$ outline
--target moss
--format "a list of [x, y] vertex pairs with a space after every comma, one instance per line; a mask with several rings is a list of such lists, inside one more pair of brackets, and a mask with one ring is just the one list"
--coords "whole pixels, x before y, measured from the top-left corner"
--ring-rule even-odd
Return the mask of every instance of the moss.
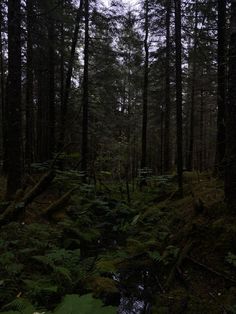
[[116, 273], [118, 271], [119, 267], [119, 265], [122, 261], [122, 259], [121, 258], [117, 258], [115, 259], [111, 257], [110, 259], [108, 258], [103, 258], [99, 259], [96, 263], [96, 268], [99, 272], [104, 273]]
[[207, 297], [206, 295], [206, 299], [199, 297], [198, 297], [194, 295], [190, 295], [186, 312], [188, 314], [221, 314], [222, 312], [222, 310], [218, 304], [215, 303], [217, 302], [213, 299], [209, 299], [208, 295]]
[[209, 299], [209, 297], [207, 294], [204, 299], [198, 295], [200, 293], [192, 294], [190, 293], [183, 288], [180, 287], [173, 290], [167, 294], [158, 296], [155, 298], [154, 305], [152, 309], [152, 314], [170, 314], [168, 313], [180, 314], [184, 313], [189, 314], [216, 314], [221, 313], [221, 309], [216, 303], [214, 299]]
[[226, 307], [230, 307], [228, 308], [236, 306], [236, 287], [231, 287], [228, 291], [225, 302]]
[[106, 277], [98, 276], [93, 276], [95, 277], [91, 277], [86, 280], [86, 285], [87, 289], [92, 290], [95, 295], [97, 296], [113, 294], [119, 293], [119, 291], [116, 285], [116, 282], [110, 278]]
[[171, 291], [167, 294], [164, 294], [156, 297], [153, 309], [153, 313], [160, 314], [174, 313], [176, 314], [185, 313], [186, 306], [188, 301], [188, 294], [184, 288], [178, 288]]

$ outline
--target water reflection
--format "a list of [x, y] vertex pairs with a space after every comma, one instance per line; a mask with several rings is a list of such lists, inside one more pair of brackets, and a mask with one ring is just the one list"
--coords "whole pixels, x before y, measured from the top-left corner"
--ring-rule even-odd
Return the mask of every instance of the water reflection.
[[[143, 272], [135, 273], [124, 274], [114, 275], [112, 279], [116, 280], [119, 284], [121, 292], [120, 303], [118, 309], [118, 314], [151, 314], [151, 306], [148, 300], [148, 293], [146, 288], [144, 282], [147, 278], [148, 272], [144, 271]], [[132, 284], [131, 285], [127, 284], [131, 280]]]
[[147, 314], [151, 313], [150, 310], [150, 304], [144, 301], [133, 298], [121, 297], [120, 305], [119, 306], [118, 310], [118, 314]]

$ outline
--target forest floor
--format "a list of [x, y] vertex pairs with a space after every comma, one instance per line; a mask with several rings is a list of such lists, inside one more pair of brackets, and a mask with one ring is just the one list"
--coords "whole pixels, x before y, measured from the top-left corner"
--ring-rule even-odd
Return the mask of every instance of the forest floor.
[[[74, 171], [59, 172], [48, 188], [31, 202], [21, 213], [17, 220], [3, 225], [0, 230], [0, 303], [1, 313], [15, 313], [33, 314], [33, 309], [39, 311], [53, 311], [61, 314], [106, 313], [135, 314], [150, 313], [174, 313], [205, 314], [214, 313], [236, 313], [236, 218], [227, 213], [223, 198], [223, 183], [207, 173], [184, 173], [184, 199], [178, 196], [175, 176], [161, 176], [150, 179], [146, 187], [141, 191], [136, 187], [130, 187], [130, 200], [128, 201], [126, 186], [112, 182], [106, 172], [95, 187], [94, 184], [81, 184], [79, 175]], [[73, 304], [73, 300], [64, 297], [78, 295], [91, 294], [102, 301], [106, 306], [101, 309], [102, 304], [95, 304], [90, 312], [76, 309], [79, 303]], [[52, 213], [45, 215], [45, 210], [55, 203]], [[67, 191], [71, 191], [71, 196], [60, 202]], [[65, 308], [65, 299], [70, 303], [70, 313]], [[7, 204], [3, 201], [0, 205], [3, 212]], [[0, 189], [3, 197], [4, 182], [3, 178]], [[39, 179], [36, 175], [32, 180], [31, 185]], [[63, 299], [64, 307], [56, 307]], [[87, 302], [91, 302], [93, 296], [89, 295]], [[17, 201], [15, 207], [22, 203]], [[23, 194], [28, 193], [29, 187]]]

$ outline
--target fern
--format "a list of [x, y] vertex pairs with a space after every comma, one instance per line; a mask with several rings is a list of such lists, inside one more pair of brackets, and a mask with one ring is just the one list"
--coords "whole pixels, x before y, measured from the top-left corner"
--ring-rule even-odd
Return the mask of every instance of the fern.
[[168, 265], [168, 264], [173, 262], [177, 257], [179, 253], [179, 248], [175, 246], [171, 245], [167, 246], [164, 252], [161, 257], [160, 262], [161, 260], [164, 265]]
[[23, 280], [30, 295], [37, 298], [44, 295], [51, 295], [57, 293], [58, 289], [58, 286], [54, 284], [51, 280], [47, 279], [43, 279], [35, 280], [34, 280], [27, 279]]
[[69, 295], [65, 296], [61, 304], [57, 307], [53, 313], [54, 314], [90, 314], [94, 313], [99, 314], [116, 314], [116, 308], [111, 306], [108, 306], [104, 307], [102, 301], [98, 299], [94, 299], [91, 294], [87, 294], [89, 295], [80, 296], [76, 295]]
[[65, 189], [65, 188], [68, 189], [80, 187], [81, 189], [81, 180], [83, 176], [83, 173], [79, 171], [70, 170], [64, 171], [57, 170], [57, 174], [55, 180], [54, 180], [56, 185], [60, 188]]
[[61, 278], [63, 280], [61, 281], [66, 281], [70, 283], [72, 283], [72, 276], [70, 270], [67, 269], [67, 268], [59, 266], [54, 266], [54, 272], [57, 277], [57, 278]]
[[3, 307], [3, 310], [11, 310], [7, 312], [2, 312], [6, 314], [11, 314], [15, 313], [20, 314], [30, 314], [34, 313], [36, 309], [34, 307], [27, 299], [22, 298], [18, 298], [16, 299], [10, 303]]
[[[116, 273], [118, 271], [117, 266], [117, 260], [109, 258], [100, 258], [96, 263], [96, 268], [99, 272], [104, 273]], [[120, 262], [120, 259], [118, 259], [118, 262]]]
[[159, 252], [158, 251], [154, 251], [152, 252], [148, 252], [149, 257], [154, 261], [156, 262], [160, 262], [161, 260], [161, 256]]
[[[6, 312], [0, 312], [3, 314], [27, 314], [22, 312], [16, 311], [8, 311]], [[30, 314], [31, 314], [31, 313], [30, 312]]]
[[54, 264], [53, 266], [53, 261], [47, 256], [34, 256], [31, 258], [45, 266], [48, 266], [53, 268]]
[[[116, 308], [111, 306], [104, 306], [101, 300], [93, 298], [91, 294], [82, 296], [74, 295], [66, 295], [61, 302], [56, 308], [53, 312], [53, 314], [90, 314], [94, 313], [99, 314], [116, 314]], [[37, 311], [34, 307], [28, 300], [19, 298], [15, 300], [6, 306], [4, 308], [5, 312], [0, 312], [3, 314], [41, 314], [39, 313], [49, 314], [49, 312]]]
[[7, 265], [6, 264], [5, 268], [8, 274], [13, 275], [11, 276], [15, 276], [21, 273], [24, 268], [24, 265], [19, 263], [12, 263]]
[[[43, 256], [33, 256], [32, 259], [43, 265], [47, 269], [53, 272], [55, 276], [54, 275], [54, 279], [57, 283], [62, 285], [66, 283], [72, 284], [73, 280], [80, 279], [78, 270], [80, 261], [80, 250], [75, 250], [55, 249], [50, 251]], [[74, 274], [73, 279], [72, 278], [72, 273]]]
[[229, 306], [227, 307], [227, 311], [232, 314], [236, 314], [236, 305], [232, 305], [234, 306]]
[[9, 264], [13, 262], [15, 258], [15, 255], [11, 252], [7, 252], [2, 254], [1, 253], [0, 264], [3, 266]]
[[233, 266], [236, 267], [236, 255], [230, 252], [228, 252], [228, 254], [226, 258], [226, 261]]
[[90, 290], [92, 290], [95, 295], [95, 296], [106, 295], [116, 294], [120, 292], [119, 291], [116, 285], [116, 284], [115, 280], [112, 279], [107, 277], [97, 276], [91, 276], [86, 282], [86, 287]]
[[154, 238], [150, 238], [146, 241], [143, 241], [143, 239], [139, 239], [129, 238], [127, 240], [127, 250], [130, 254], [135, 256], [137, 254], [145, 254], [147, 251], [155, 249], [157, 246], [157, 242]]

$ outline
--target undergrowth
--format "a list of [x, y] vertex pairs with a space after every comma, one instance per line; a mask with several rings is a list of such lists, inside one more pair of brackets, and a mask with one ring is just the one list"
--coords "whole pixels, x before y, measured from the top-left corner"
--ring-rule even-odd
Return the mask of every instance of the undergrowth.
[[[77, 173], [59, 171], [51, 191], [64, 191], [77, 186], [69, 205], [61, 209], [62, 215], [58, 218], [49, 222], [40, 218], [37, 213], [32, 221], [26, 223], [27, 217], [17, 222], [13, 222], [1, 228], [0, 233], [0, 306], [3, 313], [31, 314], [37, 311], [59, 314], [107, 313], [116, 313], [121, 298], [133, 297], [153, 303], [153, 313], [172, 313], [168, 295], [176, 300], [182, 299], [186, 292], [174, 293], [179, 289], [174, 278], [172, 292], [168, 294], [165, 284], [177, 262], [187, 241], [199, 242], [194, 248], [194, 252], [201, 257], [201, 249], [213, 253], [215, 246], [213, 242], [217, 228], [217, 220], [222, 219], [221, 209], [211, 212], [223, 201], [219, 182], [214, 179], [187, 174], [185, 180], [185, 197], [180, 200], [176, 192], [176, 180], [174, 176], [165, 176], [152, 179], [141, 193], [137, 188], [131, 194], [131, 202], [127, 201], [125, 188], [121, 190], [119, 185], [113, 183], [97, 186], [93, 184], [81, 184], [81, 176]], [[189, 313], [215, 313], [208, 310], [204, 312], [199, 304], [203, 301], [192, 292], [188, 297]], [[228, 270], [236, 265], [233, 247], [230, 251], [225, 250], [222, 262]], [[200, 215], [194, 211], [194, 198], [200, 198], [204, 204], [204, 214]], [[231, 302], [227, 309], [233, 313], [235, 303]], [[204, 241], [203, 235], [209, 237], [208, 242]], [[34, 211], [34, 203], [30, 210]], [[193, 308], [200, 308], [193, 312]]]

